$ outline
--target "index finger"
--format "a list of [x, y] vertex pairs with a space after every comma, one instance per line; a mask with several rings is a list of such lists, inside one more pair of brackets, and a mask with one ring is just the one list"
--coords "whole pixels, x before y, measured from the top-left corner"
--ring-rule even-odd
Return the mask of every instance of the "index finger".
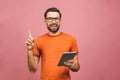
[[32, 36], [30, 29], [29, 31], [29, 36]]

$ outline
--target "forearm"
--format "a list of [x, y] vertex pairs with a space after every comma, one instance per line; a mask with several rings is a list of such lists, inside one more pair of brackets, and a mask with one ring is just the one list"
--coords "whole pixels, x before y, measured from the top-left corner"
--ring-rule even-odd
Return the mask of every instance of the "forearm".
[[37, 69], [37, 63], [36, 63], [33, 55], [33, 51], [31, 50], [29, 50], [27, 51], [28, 55], [28, 67], [30, 71], [31, 72], [35, 72]]

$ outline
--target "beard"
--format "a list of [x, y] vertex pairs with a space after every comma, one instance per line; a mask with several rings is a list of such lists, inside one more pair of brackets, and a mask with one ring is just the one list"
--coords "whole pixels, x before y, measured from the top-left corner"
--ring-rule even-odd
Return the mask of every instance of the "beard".
[[55, 33], [59, 30], [60, 26], [57, 25], [59, 24], [50, 24], [50, 26], [47, 26], [48, 30], [53, 33]]

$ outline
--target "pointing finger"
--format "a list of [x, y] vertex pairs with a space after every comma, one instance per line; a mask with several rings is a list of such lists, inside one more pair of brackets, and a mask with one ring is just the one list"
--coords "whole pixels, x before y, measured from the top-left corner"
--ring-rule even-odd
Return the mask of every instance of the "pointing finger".
[[30, 29], [29, 31], [29, 36], [32, 36]]

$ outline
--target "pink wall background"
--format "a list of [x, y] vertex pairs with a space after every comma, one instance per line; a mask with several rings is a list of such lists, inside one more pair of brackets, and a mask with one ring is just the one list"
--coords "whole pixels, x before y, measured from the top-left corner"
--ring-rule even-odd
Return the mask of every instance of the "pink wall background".
[[61, 30], [72, 35], [76, 37], [78, 44], [80, 52], [79, 57], [79, 61], [81, 65], [81, 67], [80, 71], [76, 73], [72, 72], [71, 73], [72, 80], [120, 80], [120, 0], [0, 0], [0, 80], [39, 80], [39, 70], [34, 74], [29, 73], [27, 65], [27, 55], [25, 45], [25, 40], [27, 39], [28, 35], [28, 30], [30, 29], [34, 37], [36, 37], [43, 34], [47, 32], [47, 29], [44, 22], [44, 18], [43, 15], [45, 10], [50, 7], [54, 6], [60, 9], [63, 15], [61, 25]]

